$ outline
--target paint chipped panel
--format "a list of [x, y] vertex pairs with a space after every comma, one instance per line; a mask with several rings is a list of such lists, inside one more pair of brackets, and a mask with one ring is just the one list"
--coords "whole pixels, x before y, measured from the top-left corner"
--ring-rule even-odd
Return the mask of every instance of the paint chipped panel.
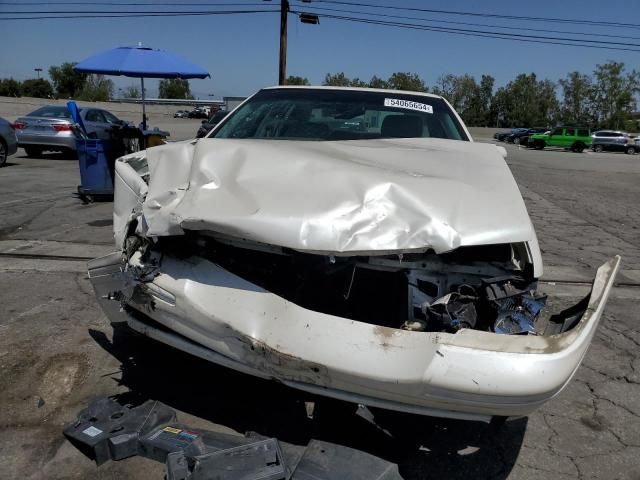
[[298, 357], [283, 352], [279, 350], [279, 345], [273, 348], [263, 342], [240, 335], [236, 338], [242, 345], [246, 352], [243, 360], [247, 365], [273, 377], [277, 379], [306, 383], [326, 387], [331, 386], [330, 376], [327, 367], [318, 363], [310, 362]]

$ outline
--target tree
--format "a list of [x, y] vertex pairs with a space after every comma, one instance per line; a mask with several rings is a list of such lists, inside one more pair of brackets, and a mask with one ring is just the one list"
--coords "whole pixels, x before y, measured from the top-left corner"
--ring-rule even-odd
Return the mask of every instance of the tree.
[[387, 81], [382, 79], [375, 75], [374, 75], [371, 79], [368, 86], [371, 88], [386, 89], [390, 88]]
[[464, 75], [458, 78], [456, 100], [460, 105], [460, 109], [461, 115], [467, 124], [476, 126], [483, 125], [487, 122], [488, 110], [485, 106], [485, 101], [481, 87], [471, 75]]
[[84, 87], [86, 81], [87, 75], [74, 70], [73, 67], [76, 63], [66, 62], [59, 66], [52, 66], [49, 70], [49, 75], [53, 83], [56, 93], [59, 97], [72, 98], [78, 95]]
[[344, 74], [344, 72], [340, 72], [335, 74], [327, 74], [323, 83], [323, 85], [328, 86], [358, 87], [368, 87], [369, 85], [367, 82], [363, 81], [358, 78], [351, 79]]
[[12, 78], [4, 79], [0, 80], [0, 96], [17, 97], [21, 96], [21, 82], [17, 81]]
[[549, 80], [539, 81], [534, 73], [529, 74], [520, 74], [512, 81], [497, 91], [492, 106], [492, 114], [495, 118], [500, 114], [504, 115], [506, 126], [520, 127], [527, 126], [548, 126], [555, 122], [559, 109], [559, 103], [557, 99], [555, 84]]
[[324, 80], [323, 85], [328, 86], [351, 86], [351, 80], [345, 76], [344, 72], [338, 72], [340, 73], [333, 74], [327, 73]]
[[638, 72], [633, 71], [626, 75], [624, 63], [610, 62], [603, 65], [597, 65], [594, 74], [595, 83], [594, 87], [595, 91], [594, 98], [596, 108], [599, 114], [599, 124], [606, 128], [622, 128], [636, 105], [635, 95], [640, 91], [640, 80]]
[[193, 99], [190, 90], [190, 86], [188, 80], [176, 78], [174, 79], [164, 79], [159, 82], [159, 98], [182, 99]]
[[529, 125], [538, 126], [550, 126], [558, 121], [560, 110], [560, 104], [557, 97], [557, 87], [556, 83], [546, 78], [545, 80], [539, 81], [536, 87], [538, 98], [535, 122]]
[[357, 77], [352, 79], [346, 76], [344, 72], [340, 72], [333, 74], [327, 73], [322, 85], [331, 86], [354, 87], [363, 87], [417, 91], [427, 92], [428, 90], [424, 82], [417, 74], [401, 72], [397, 72], [391, 75], [388, 80], [384, 80], [379, 77], [374, 75], [369, 82], [365, 82]]
[[493, 99], [493, 92], [495, 80], [491, 75], [482, 75], [479, 88], [479, 102], [482, 113], [482, 119], [477, 125], [488, 126], [493, 124], [493, 118], [491, 114], [491, 106]]
[[563, 93], [563, 98], [560, 115], [563, 123], [578, 125], [592, 125], [596, 119], [594, 108], [595, 92], [594, 86], [590, 76], [575, 71], [568, 74], [566, 78], [558, 81]]
[[29, 97], [44, 98], [51, 98], [53, 95], [53, 88], [51, 84], [48, 80], [40, 78], [41, 79], [32, 79], [26, 80], [22, 83], [21, 87], [21, 91], [22, 95]]
[[123, 90], [122, 94], [124, 98], [135, 99], [141, 98], [140, 91], [136, 86], [128, 86]]
[[479, 126], [486, 126], [491, 122], [490, 115], [490, 106], [493, 94], [493, 86], [494, 80], [492, 76], [483, 75], [479, 86], [477, 82], [473, 76], [467, 74], [459, 76], [449, 74], [440, 76], [432, 93], [442, 96], [448, 100], [468, 125]]
[[289, 85], [296, 85], [309, 86], [310, 84], [309, 80], [305, 77], [295, 76], [288, 76], [286, 80], [286, 84]]
[[389, 88], [399, 90], [426, 92], [429, 91], [424, 82], [417, 74], [408, 72], [395, 72], [389, 77], [388, 82]]
[[353, 87], [357, 87], [364, 88], [369, 87], [369, 83], [366, 82], [361, 80], [357, 77], [350, 81], [350, 85], [349, 86]]
[[456, 77], [450, 73], [446, 75], [442, 75], [437, 79], [436, 85], [433, 89], [433, 93], [437, 95], [441, 96], [451, 102], [455, 92], [456, 84]]
[[113, 96], [113, 81], [105, 78], [104, 75], [89, 75], [82, 90], [78, 95], [78, 99], [86, 101], [109, 101]]

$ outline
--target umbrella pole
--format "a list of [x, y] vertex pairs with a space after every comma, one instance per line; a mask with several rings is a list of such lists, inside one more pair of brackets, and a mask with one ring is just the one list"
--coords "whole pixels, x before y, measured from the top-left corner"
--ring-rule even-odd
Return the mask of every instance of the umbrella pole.
[[146, 118], [145, 97], [144, 77], [141, 77], [141, 88], [142, 108], [143, 116], [142, 123], [142, 127], [143, 131], [147, 129]]

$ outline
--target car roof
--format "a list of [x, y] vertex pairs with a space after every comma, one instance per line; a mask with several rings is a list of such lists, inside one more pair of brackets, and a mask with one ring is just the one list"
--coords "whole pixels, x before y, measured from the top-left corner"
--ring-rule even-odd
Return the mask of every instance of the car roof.
[[327, 86], [309, 86], [287, 85], [264, 87], [263, 90], [282, 89], [297, 89], [320, 90], [334, 90], [349, 91], [372, 92], [383, 93], [400, 94], [415, 95], [439, 99], [443, 99], [443, 97], [435, 94], [424, 92], [399, 90], [358, 87]]

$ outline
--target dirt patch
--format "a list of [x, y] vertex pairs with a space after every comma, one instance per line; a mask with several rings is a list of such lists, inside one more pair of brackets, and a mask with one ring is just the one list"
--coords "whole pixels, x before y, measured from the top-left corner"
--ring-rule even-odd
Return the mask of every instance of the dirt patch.
[[50, 359], [42, 374], [40, 386], [37, 391], [39, 398], [37, 403], [41, 406], [47, 405], [50, 409], [58, 406], [61, 400], [65, 398], [72, 392], [75, 387], [83, 381], [87, 370], [87, 360], [81, 355], [64, 353], [55, 356]]

